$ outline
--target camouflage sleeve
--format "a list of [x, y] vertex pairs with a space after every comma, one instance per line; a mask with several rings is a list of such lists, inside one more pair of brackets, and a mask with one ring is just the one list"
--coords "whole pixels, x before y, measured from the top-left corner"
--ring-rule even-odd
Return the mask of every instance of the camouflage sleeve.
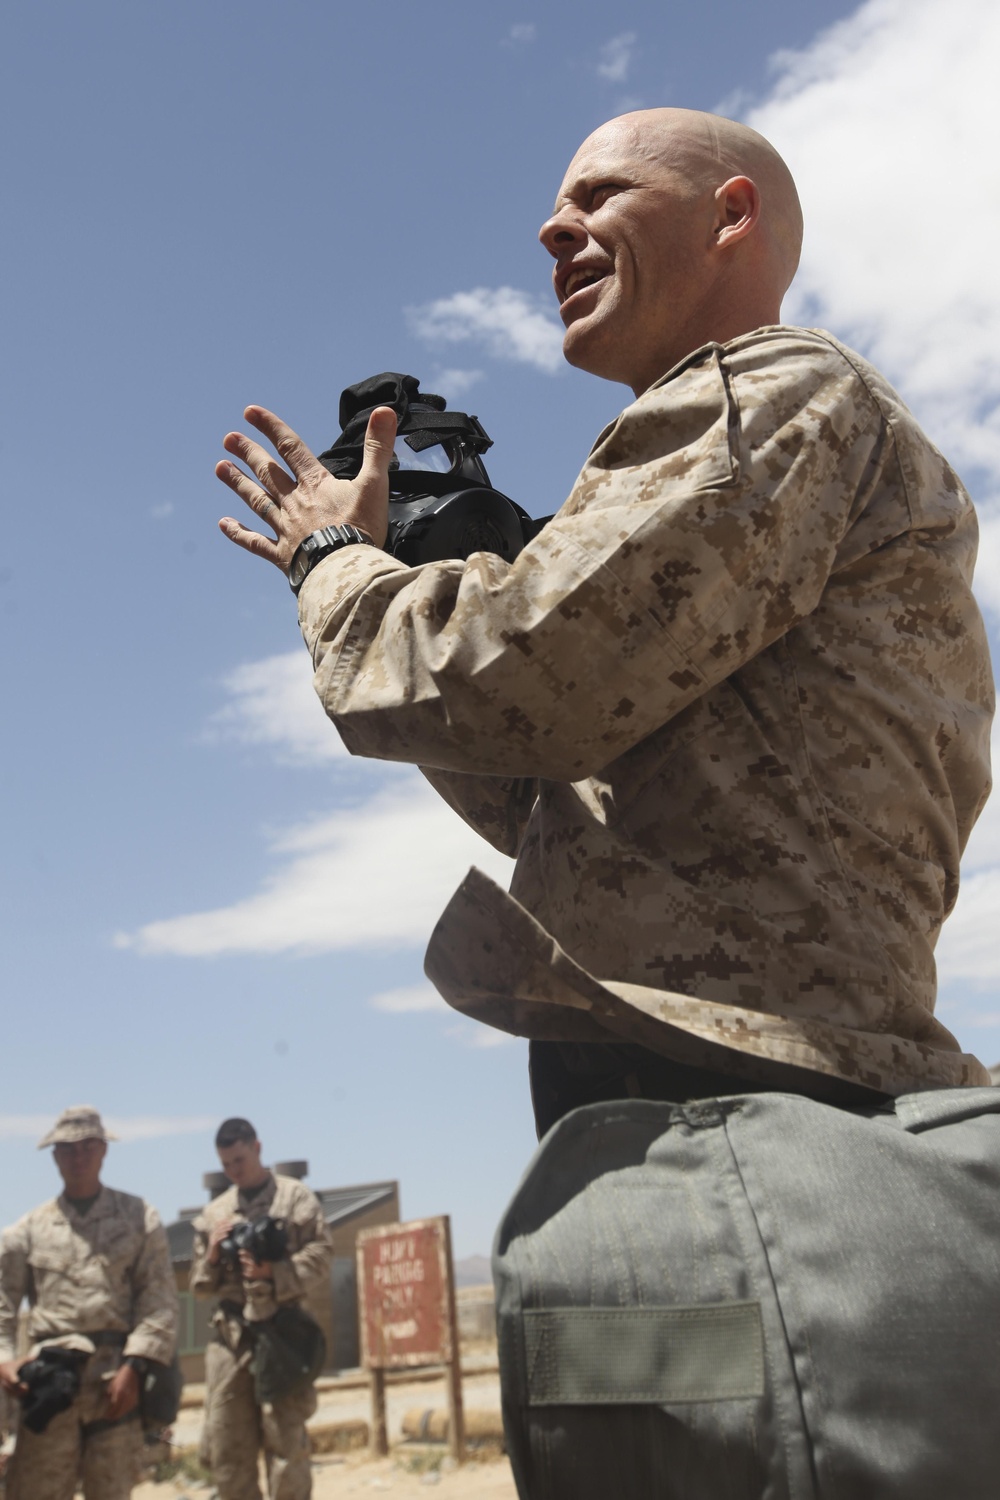
[[210, 1225], [200, 1216], [193, 1221], [194, 1235], [191, 1267], [189, 1277], [189, 1288], [194, 1295], [204, 1297], [218, 1296], [225, 1279], [224, 1268], [220, 1262], [212, 1264], [207, 1260]]
[[305, 1189], [293, 1215], [294, 1221], [296, 1246], [286, 1260], [274, 1264], [274, 1296], [278, 1303], [302, 1298], [327, 1276], [332, 1255], [332, 1246], [321, 1206], [314, 1194]]
[[132, 1285], [134, 1323], [125, 1345], [124, 1353], [154, 1360], [165, 1364], [170, 1362], [176, 1350], [179, 1316], [179, 1301], [166, 1233], [155, 1210], [147, 1205], [145, 1209], [145, 1234], [141, 1250], [133, 1269]]
[[17, 1320], [19, 1308], [27, 1293], [29, 1277], [28, 1257], [29, 1249], [27, 1227], [23, 1220], [4, 1231], [0, 1243], [0, 1361], [8, 1361], [15, 1357], [17, 1350]]
[[818, 338], [785, 330], [738, 347], [703, 350], [689, 368], [639, 398], [600, 439], [565, 506], [511, 565], [488, 553], [411, 569], [370, 547], [349, 547], [319, 563], [300, 592], [300, 623], [314, 659], [316, 689], [350, 752], [464, 773], [574, 781], [598, 772], [785, 633], [817, 606], [886, 431], [880, 413], [858, 373], [837, 350]]
[[537, 781], [532, 778], [508, 778], [477, 776], [421, 767], [422, 774], [442, 798], [464, 821], [500, 852], [513, 857], [517, 856], [537, 794]]

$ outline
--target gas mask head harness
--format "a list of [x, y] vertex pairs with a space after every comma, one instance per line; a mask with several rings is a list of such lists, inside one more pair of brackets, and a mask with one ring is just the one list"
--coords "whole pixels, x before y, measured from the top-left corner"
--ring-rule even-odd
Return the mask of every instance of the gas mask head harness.
[[384, 550], [409, 565], [448, 559], [464, 559], [473, 553], [486, 550], [511, 562], [550, 518], [534, 519], [514, 501], [493, 488], [481, 457], [493, 444], [477, 417], [447, 409], [444, 397], [419, 391], [419, 380], [409, 375], [385, 372], [344, 389], [340, 402], [341, 435], [318, 459], [338, 479], [354, 479], [361, 468], [367, 422], [376, 406], [392, 406], [398, 417], [398, 436], [416, 456], [440, 445], [451, 464], [444, 472], [428, 467], [403, 468], [395, 458], [390, 471], [389, 525]]

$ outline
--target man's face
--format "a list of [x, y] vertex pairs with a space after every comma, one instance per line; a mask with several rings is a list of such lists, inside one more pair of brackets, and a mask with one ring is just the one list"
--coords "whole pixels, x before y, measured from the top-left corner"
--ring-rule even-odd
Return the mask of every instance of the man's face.
[[106, 1142], [94, 1137], [75, 1142], [60, 1142], [53, 1147], [53, 1155], [67, 1194], [71, 1197], [85, 1198], [96, 1194], [100, 1187], [100, 1171], [107, 1150]]
[[256, 1185], [264, 1174], [264, 1170], [261, 1164], [261, 1143], [256, 1139], [254, 1142], [239, 1142], [227, 1147], [220, 1147], [218, 1151], [219, 1159], [223, 1170], [233, 1184], [239, 1187], [251, 1187]]
[[715, 205], [714, 189], [697, 187], [679, 166], [671, 166], [660, 139], [645, 145], [639, 129], [633, 124], [614, 120], [585, 141], [571, 164], [557, 198], [554, 215], [540, 230], [540, 240], [554, 257], [553, 282], [566, 331], [563, 348], [568, 363], [642, 391], [683, 355], [684, 328], [693, 322], [708, 292], [715, 269], [711, 262]]

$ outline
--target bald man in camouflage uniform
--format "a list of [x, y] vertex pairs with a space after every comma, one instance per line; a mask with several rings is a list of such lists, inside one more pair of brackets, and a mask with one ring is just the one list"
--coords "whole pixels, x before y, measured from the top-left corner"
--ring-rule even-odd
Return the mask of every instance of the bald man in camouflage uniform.
[[177, 1346], [178, 1300], [166, 1236], [156, 1212], [139, 1197], [103, 1186], [98, 1178], [110, 1136], [93, 1107], [68, 1108], [40, 1143], [40, 1149], [50, 1146], [66, 1187], [59, 1197], [31, 1211], [3, 1233], [0, 1250], [0, 1378], [8, 1392], [18, 1393], [17, 1314], [23, 1299], [29, 1301], [28, 1336], [33, 1355], [52, 1340], [94, 1350], [83, 1367], [80, 1392], [69, 1408], [53, 1417], [41, 1434], [20, 1425], [6, 1481], [6, 1500], [71, 1500], [81, 1479], [85, 1500], [126, 1500], [139, 1477], [142, 1431], [138, 1401], [148, 1361], [169, 1365]]
[[[275, 415], [251, 406], [246, 418], [275, 444], [291, 473], [245, 436], [229, 433], [224, 444], [256, 477], [223, 460], [216, 473], [276, 534], [267, 537], [228, 517], [219, 524], [235, 543], [296, 574], [300, 621], [321, 699], [352, 753], [419, 763], [448, 804], [517, 865], [510, 896], [473, 871], [437, 926], [426, 967], [448, 1001], [467, 1014], [532, 1039], [532, 1086], [539, 1129], [586, 1101], [635, 1095], [678, 1100], [751, 1086], [786, 1086], [845, 1100], [989, 1080], [935, 1016], [935, 942], [957, 896], [960, 854], [988, 793], [992, 678], [984, 628], [971, 591], [977, 524], [965, 489], [883, 377], [828, 333], [780, 325], [780, 303], [797, 265], [802, 221], [792, 178], [771, 145], [743, 125], [686, 110], [649, 110], [610, 121], [581, 146], [540, 237], [552, 256], [569, 362], [632, 388], [636, 399], [601, 433], [565, 505], [511, 565], [488, 553], [411, 568], [381, 551], [395, 416], [374, 410], [358, 479], [337, 482]], [[346, 532], [307, 555], [302, 540], [331, 524]]]
[[[195, 1219], [190, 1288], [196, 1295], [216, 1299], [212, 1338], [206, 1350], [206, 1408], [202, 1452], [218, 1489], [219, 1500], [259, 1500], [258, 1453], [264, 1451], [269, 1500], [307, 1500], [312, 1492], [310, 1450], [305, 1424], [317, 1405], [313, 1386], [262, 1406], [257, 1400], [250, 1364], [253, 1353], [252, 1326], [273, 1316], [279, 1307], [302, 1302], [328, 1277], [332, 1247], [319, 1199], [302, 1181], [273, 1173], [261, 1163], [261, 1146], [251, 1122], [235, 1117], [221, 1124], [215, 1140], [221, 1165], [233, 1184]], [[282, 1220], [288, 1239], [288, 1254], [278, 1261], [259, 1263], [244, 1249], [236, 1262], [222, 1253], [222, 1244], [235, 1224], [266, 1216]]]

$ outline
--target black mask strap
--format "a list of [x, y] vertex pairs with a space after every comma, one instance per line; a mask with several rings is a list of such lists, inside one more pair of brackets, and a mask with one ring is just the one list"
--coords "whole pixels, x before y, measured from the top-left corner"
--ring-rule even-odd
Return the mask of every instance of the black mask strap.
[[393, 372], [384, 372], [345, 389], [341, 396], [339, 414], [342, 429], [341, 436], [318, 457], [326, 468], [337, 477], [355, 477], [361, 466], [365, 433], [370, 415], [378, 406], [390, 406], [396, 411], [399, 424], [398, 430], [411, 449], [418, 452], [435, 445], [460, 440], [465, 453], [484, 454], [493, 444], [476, 417], [459, 412], [447, 412], [445, 398], [435, 394], [419, 392], [419, 380], [412, 376]]

